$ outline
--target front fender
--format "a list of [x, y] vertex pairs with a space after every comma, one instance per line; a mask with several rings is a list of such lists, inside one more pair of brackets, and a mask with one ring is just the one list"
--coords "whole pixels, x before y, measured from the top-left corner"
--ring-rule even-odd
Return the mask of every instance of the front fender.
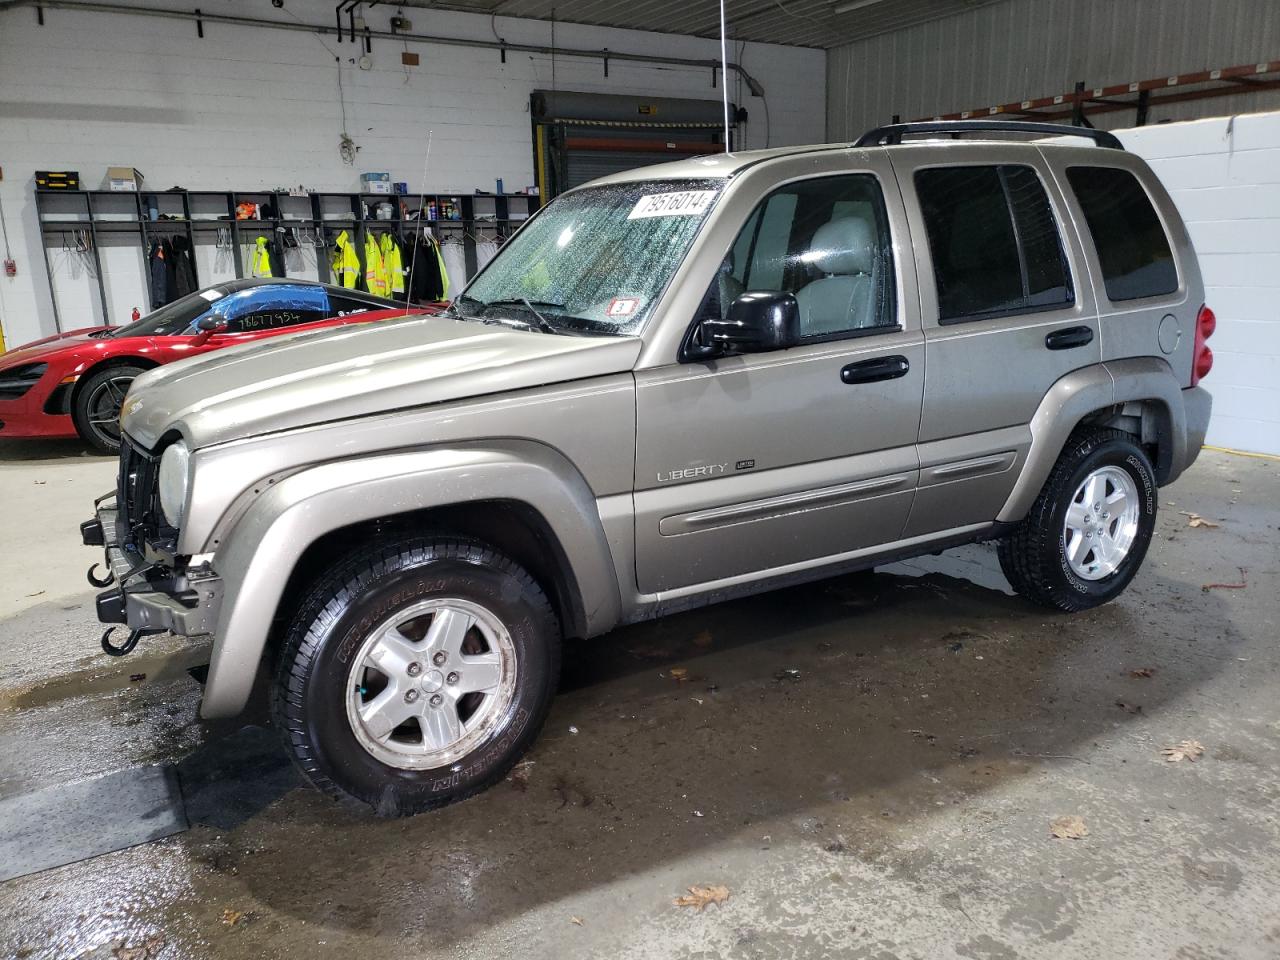
[[208, 718], [235, 715], [247, 701], [273, 620], [291, 574], [305, 550], [321, 536], [353, 524], [431, 508], [491, 500], [521, 501], [539, 514], [558, 539], [568, 560], [570, 588], [583, 598], [587, 632], [594, 634], [611, 628], [619, 619], [620, 598], [612, 561], [593, 493], [581, 475], [561, 454], [544, 445], [527, 441], [508, 441], [499, 446], [461, 445], [421, 451], [388, 454], [322, 464], [286, 477], [261, 493], [227, 533], [213, 563], [225, 586], [201, 713]]

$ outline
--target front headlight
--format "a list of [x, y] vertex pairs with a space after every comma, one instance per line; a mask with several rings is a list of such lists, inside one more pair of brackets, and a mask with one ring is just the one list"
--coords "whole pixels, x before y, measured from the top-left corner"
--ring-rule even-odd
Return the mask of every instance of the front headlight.
[[179, 527], [186, 504], [188, 492], [188, 477], [189, 451], [184, 442], [179, 440], [167, 447], [162, 456], [159, 471], [159, 497], [162, 511], [169, 524], [175, 528]]

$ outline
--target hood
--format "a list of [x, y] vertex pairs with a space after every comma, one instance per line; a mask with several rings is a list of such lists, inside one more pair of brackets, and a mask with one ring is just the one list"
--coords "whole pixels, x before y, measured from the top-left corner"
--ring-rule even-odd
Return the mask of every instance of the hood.
[[44, 360], [50, 355], [69, 348], [74, 348], [95, 342], [90, 335], [96, 333], [111, 329], [104, 326], [96, 326], [83, 328], [34, 341], [6, 352], [0, 355], [0, 366], [6, 367]]
[[179, 428], [193, 448], [319, 423], [631, 370], [642, 346], [638, 338], [551, 335], [441, 317], [414, 317], [312, 332], [244, 345], [158, 367], [136, 379], [121, 412], [124, 431], [144, 446], [152, 449], [166, 432]]

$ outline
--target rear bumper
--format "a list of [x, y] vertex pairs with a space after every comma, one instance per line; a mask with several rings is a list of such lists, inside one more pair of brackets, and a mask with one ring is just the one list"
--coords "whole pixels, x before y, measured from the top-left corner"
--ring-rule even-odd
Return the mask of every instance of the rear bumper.
[[116, 529], [117, 510], [106, 503], [97, 508], [94, 519], [81, 525], [82, 541], [87, 545], [104, 548], [108, 568], [115, 581], [114, 585], [96, 596], [97, 619], [106, 624], [126, 624], [129, 629], [150, 632], [168, 632], [189, 637], [210, 635], [216, 622], [222, 596], [222, 581], [216, 577], [187, 577], [157, 563], [151, 564], [122, 548]]
[[1202, 387], [1193, 387], [1181, 390], [1184, 411], [1186, 444], [1183, 463], [1175, 465], [1175, 476], [1180, 474], [1195, 461], [1203, 445], [1212, 411], [1212, 396]]

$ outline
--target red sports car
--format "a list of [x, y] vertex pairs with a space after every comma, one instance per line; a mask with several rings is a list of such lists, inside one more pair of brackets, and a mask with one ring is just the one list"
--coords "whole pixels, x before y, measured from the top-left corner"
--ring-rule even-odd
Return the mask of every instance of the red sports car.
[[[102, 452], [116, 452], [120, 443], [118, 420], [121, 404], [133, 379], [149, 368], [175, 360], [274, 335], [404, 315], [406, 308], [366, 293], [316, 283], [283, 279], [242, 279], [212, 286], [166, 305], [134, 323], [121, 327], [90, 327], [41, 340], [0, 355], [0, 438], [52, 438], [80, 436]], [[213, 322], [216, 314], [225, 322]]]

